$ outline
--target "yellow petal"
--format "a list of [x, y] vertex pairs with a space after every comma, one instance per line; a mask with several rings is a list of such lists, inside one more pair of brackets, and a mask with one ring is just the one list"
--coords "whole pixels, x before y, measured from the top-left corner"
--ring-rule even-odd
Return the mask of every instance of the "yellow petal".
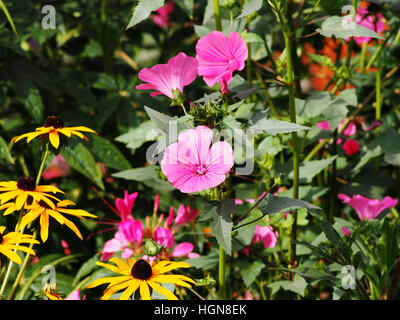
[[152, 281], [148, 281], [148, 284], [156, 291], [167, 298], [169, 300], [179, 300], [173, 293], [160, 285]]
[[120, 300], [128, 300], [132, 295], [138, 289], [140, 284], [140, 280], [134, 279], [132, 279], [132, 281], [129, 286], [123, 293], [120, 297]]
[[142, 298], [142, 300], [151, 300], [149, 287], [146, 281], [142, 280], [140, 282], [140, 294]]
[[49, 220], [49, 216], [46, 212], [46, 211], [42, 213], [40, 217], [40, 223], [41, 229], [40, 234], [41, 232], [41, 237], [43, 244], [48, 238]]
[[59, 136], [57, 131], [51, 131], [49, 134], [49, 138], [50, 142], [55, 149], [58, 149], [60, 141]]

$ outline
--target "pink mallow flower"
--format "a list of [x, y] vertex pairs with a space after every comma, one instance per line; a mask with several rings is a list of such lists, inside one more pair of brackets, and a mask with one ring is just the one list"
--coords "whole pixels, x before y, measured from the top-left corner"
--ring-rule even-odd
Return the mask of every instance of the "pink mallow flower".
[[[189, 256], [192, 252], [194, 248], [194, 246], [192, 243], [188, 242], [182, 242], [175, 246], [175, 247], [172, 252], [172, 256], [177, 257]], [[192, 256], [193, 258], [193, 255]]]
[[145, 68], [140, 71], [138, 76], [140, 80], [147, 83], [138, 85], [135, 89], [142, 90], [156, 90], [150, 93], [151, 96], [155, 96], [163, 94], [174, 100], [174, 95], [173, 91], [177, 90], [181, 93], [183, 93], [183, 88], [193, 82], [197, 75], [198, 62], [197, 62], [196, 58], [187, 56], [185, 53], [181, 52], [178, 55], [170, 59], [167, 64], [158, 64], [149, 69]]
[[185, 207], [182, 203], [178, 209], [177, 214], [177, 215], [175, 219], [175, 225], [179, 225], [181, 224], [185, 225], [188, 224], [194, 220], [200, 212], [198, 209], [191, 209], [190, 206]]
[[346, 237], [350, 237], [351, 231], [350, 233], [349, 229], [344, 226], [341, 226], [341, 229], [343, 233]]
[[161, 169], [171, 184], [182, 192], [187, 193], [200, 192], [200, 191], [215, 187], [225, 181], [226, 175], [231, 169], [234, 163], [234, 157], [231, 145], [225, 141], [220, 141], [215, 143], [210, 147], [212, 142], [213, 134], [212, 130], [205, 126], [199, 126], [193, 129], [189, 129], [178, 136], [178, 141], [168, 146], [165, 150], [164, 156], [161, 162]]
[[174, 7], [174, 2], [170, 2], [156, 10], [156, 14], [154, 14], [152, 18], [153, 22], [157, 24], [160, 27], [164, 29], [168, 27], [170, 21], [169, 16], [172, 12]]
[[223, 94], [227, 94], [227, 84], [229, 84], [232, 79], [233, 72], [243, 70], [248, 54], [248, 50], [245, 42], [237, 32], [231, 32], [228, 38], [221, 31], [214, 31], [199, 39], [196, 45], [196, 57], [199, 63], [198, 74], [203, 77], [205, 83], [212, 88], [216, 83], [220, 84]]
[[355, 140], [353, 139], [349, 139], [347, 140], [346, 140], [342, 147], [345, 152], [347, 156], [351, 157], [358, 153], [360, 149], [359, 143]]
[[338, 196], [339, 199], [353, 207], [353, 208], [357, 213], [360, 219], [361, 220], [370, 219], [374, 219], [383, 211], [388, 208], [394, 207], [398, 204], [398, 200], [392, 198], [388, 196], [384, 197], [382, 201], [375, 199], [370, 199], [360, 195], [359, 194], [355, 195], [351, 198], [349, 196], [340, 193]]
[[[263, 243], [264, 244], [264, 248], [272, 248], [276, 246], [277, 240], [277, 239], [279, 235], [278, 230], [274, 232], [272, 226], [266, 226], [264, 227], [257, 225], [252, 239], [251, 244], [259, 243]], [[243, 252], [248, 256], [250, 253], [250, 249], [249, 247], [245, 247], [244, 249], [243, 247]]]
[[[353, 121], [351, 121], [347, 126], [345, 130], [343, 131], [343, 135], [348, 136], [352, 136], [357, 133], [357, 128]], [[328, 120], [317, 123], [317, 127], [321, 129], [326, 131], [331, 130]], [[346, 121], [346, 119], [343, 119], [338, 126], [338, 130], [341, 130], [342, 127]]]

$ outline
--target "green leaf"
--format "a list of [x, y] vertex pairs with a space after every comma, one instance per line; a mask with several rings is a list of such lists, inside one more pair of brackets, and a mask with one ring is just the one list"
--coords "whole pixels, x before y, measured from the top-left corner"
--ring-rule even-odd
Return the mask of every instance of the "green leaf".
[[192, 267], [197, 268], [203, 270], [208, 270], [213, 268], [217, 265], [219, 260], [219, 253], [214, 251], [209, 254], [205, 256], [201, 256], [197, 258], [188, 259], [183, 261], [189, 263]]
[[102, 175], [101, 171], [96, 162], [93, 156], [87, 148], [80, 142], [73, 143], [68, 147], [62, 150], [61, 153], [65, 159], [68, 164], [75, 170], [82, 174], [99, 187], [104, 190], [104, 185], [102, 181]]
[[138, 4], [135, 8], [133, 14], [129, 23], [126, 29], [127, 29], [131, 28], [149, 17], [152, 12], [157, 10], [164, 5], [164, 0], [139, 0]]
[[289, 212], [297, 209], [304, 208], [316, 210], [320, 210], [320, 208], [302, 200], [285, 197], [281, 197], [275, 196], [269, 193], [261, 201], [258, 206], [258, 208], [263, 214], [267, 214], [271, 215], [280, 213], [285, 212]]
[[[304, 182], [308, 183], [312, 181], [312, 179], [326, 167], [330, 165], [337, 157], [337, 155], [327, 159], [311, 161], [303, 161], [300, 166], [299, 171], [299, 178], [301, 183], [305, 183]], [[294, 171], [290, 172], [288, 177], [293, 180], [293, 172]]]
[[323, 112], [328, 108], [331, 101], [330, 93], [326, 92], [318, 92], [313, 94], [308, 98], [307, 99], [304, 104], [301, 108], [297, 108], [297, 111], [298, 115], [307, 119], [309, 118], [313, 118], [319, 115]]
[[174, 190], [174, 187], [168, 182], [160, 179], [158, 175], [157, 166], [147, 166], [149, 167], [144, 167], [127, 170], [112, 174], [112, 176], [116, 178], [120, 178], [128, 180], [133, 180], [141, 182], [146, 185], [152, 188], [156, 189], [160, 192], [166, 192]]
[[263, 262], [257, 260], [253, 262], [250, 262], [246, 260], [239, 260], [240, 273], [241, 273], [245, 286], [248, 287], [252, 284], [265, 266]]
[[303, 298], [305, 291], [306, 286], [307, 288], [307, 282], [299, 274], [295, 274], [294, 279], [294, 281], [289, 281], [285, 280], [273, 282], [268, 285], [268, 287], [272, 289], [272, 290], [271, 294], [275, 294], [277, 292], [281, 289], [289, 291], [291, 291], [302, 296]]
[[263, 2], [262, 4], [262, 0], [248, 0], [244, 5], [242, 11], [240, 15], [235, 18], [236, 19], [244, 18], [245, 17], [261, 9]]
[[349, 16], [342, 16], [344, 17], [336, 16], [331, 16], [326, 20], [322, 23], [321, 28], [318, 28], [315, 30], [325, 37], [330, 37], [335, 36], [333, 37], [345, 39], [352, 36], [359, 37], [370, 37], [380, 39], [385, 39], [377, 33], [373, 31], [354, 22], [354, 28], [347, 23]]
[[88, 147], [93, 154], [108, 167], [118, 170], [126, 170], [131, 168], [131, 166], [127, 159], [124, 156], [116, 146], [107, 139], [99, 136], [93, 135], [90, 140]]
[[276, 120], [270, 119], [262, 119], [254, 123], [249, 129], [253, 129], [257, 132], [262, 131], [267, 133], [271, 135], [274, 135], [288, 133], [301, 131], [311, 129], [308, 127], [289, 122], [285, 121]]
[[127, 147], [133, 151], [142, 146], [145, 142], [154, 140], [154, 136], [149, 134], [152, 129], [153, 131], [156, 127], [153, 121], [145, 121], [139, 125], [139, 127], [132, 129], [126, 133], [117, 137], [115, 140], [122, 143], [125, 143]]
[[4, 139], [1, 136], [0, 139], [0, 158], [6, 160], [8, 163], [13, 164], [14, 164], [14, 161], [9, 151], [8, 146]]
[[233, 223], [230, 216], [231, 214], [235, 214], [237, 210], [234, 199], [227, 199], [220, 202], [216, 201], [212, 201], [207, 203], [199, 218], [200, 221], [211, 219], [211, 234], [216, 238], [218, 242], [223, 248], [227, 254], [231, 255], [232, 251], [232, 231]]

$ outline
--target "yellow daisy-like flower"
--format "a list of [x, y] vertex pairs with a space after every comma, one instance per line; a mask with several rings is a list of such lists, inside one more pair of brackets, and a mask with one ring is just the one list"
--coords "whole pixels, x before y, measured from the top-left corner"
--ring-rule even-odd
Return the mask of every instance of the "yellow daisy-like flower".
[[31, 255], [35, 255], [34, 251], [27, 247], [19, 245], [21, 244], [39, 244], [39, 242], [34, 239], [32, 235], [23, 234], [18, 232], [11, 232], [4, 234], [6, 227], [4, 226], [0, 226], [0, 253], [15, 263], [20, 264], [22, 263], [21, 259], [15, 250], [17, 250], [28, 253]]
[[71, 215], [86, 221], [83, 217], [97, 218], [97, 216], [91, 214], [84, 210], [80, 209], [71, 209], [67, 208], [68, 206], [75, 205], [75, 203], [69, 200], [63, 200], [55, 204], [55, 206], [51, 207], [44, 201], [40, 201], [31, 205], [26, 207], [28, 211], [22, 218], [18, 230], [22, 229], [28, 224], [40, 217], [40, 233], [42, 241], [44, 242], [48, 239], [49, 221], [49, 217], [53, 218], [61, 224], [65, 224], [69, 228], [82, 240], [83, 238], [79, 230], [75, 224], [64, 216], [63, 214]]
[[150, 287], [170, 300], [179, 300], [174, 294], [158, 283], [171, 283], [190, 288], [192, 287], [188, 282], [198, 285], [195, 281], [183, 275], [164, 274], [176, 268], [189, 268], [190, 264], [183, 262], [179, 262], [163, 261], [156, 263], [149, 264], [146, 260], [140, 259], [130, 259], [125, 261], [117, 257], [113, 257], [109, 261], [113, 262], [115, 265], [99, 262], [95, 263], [121, 275], [114, 277], [106, 277], [95, 280], [88, 285], [87, 288], [92, 288], [107, 283], [109, 283], [101, 298], [103, 300], [107, 300], [115, 293], [121, 290], [125, 290], [120, 297], [120, 300], [128, 300], [139, 288], [142, 300], [150, 300], [151, 294]]
[[47, 117], [43, 126], [38, 128], [36, 128], [34, 132], [30, 132], [13, 138], [11, 142], [17, 142], [22, 139], [27, 138], [27, 144], [37, 137], [42, 136], [47, 137], [51, 144], [55, 149], [58, 149], [60, 145], [60, 133], [64, 137], [70, 138], [73, 135], [77, 136], [82, 139], [88, 140], [88, 138], [79, 131], [87, 132], [92, 133], [98, 134], [95, 131], [89, 128], [82, 126], [68, 127], [64, 127], [64, 123], [59, 116], [50, 116]]
[[50, 300], [63, 300], [57, 293], [55, 287], [56, 286], [53, 286], [46, 284], [43, 290], [49, 301]]
[[41, 185], [37, 186], [34, 179], [31, 177], [22, 177], [17, 181], [0, 181], [0, 202], [2, 205], [11, 200], [15, 199], [14, 204], [6, 204], [5, 206], [1, 206], [0, 210], [7, 208], [5, 214], [9, 214], [14, 211], [22, 209], [27, 203], [30, 196], [33, 200], [33, 202], [37, 202], [42, 201], [49, 205], [50, 207], [54, 208], [55, 206], [52, 200], [61, 201], [53, 195], [48, 194], [49, 191], [54, 194], [59, 193], [65, 193], [55, 186], [45, 185]]

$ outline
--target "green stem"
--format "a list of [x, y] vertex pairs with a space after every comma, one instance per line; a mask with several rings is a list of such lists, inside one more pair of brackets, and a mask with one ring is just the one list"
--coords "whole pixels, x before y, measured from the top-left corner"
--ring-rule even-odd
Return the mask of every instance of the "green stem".
[[11, 27], [15, 34], [16, 35], [18, 34], [13, 20], [7, 8], [2, 0], [0, 0], [0, 7], [3, 11]]
[[219, 0], [213, 0], [214, 8], [214, 13], [216, 28], [217, 31], [222, 31], [221, 15], [220, 11], [220, 7]]
[[258, 281], [256, 278], [255, 281], [258, 286], [259, 287], [262, 299], [263, 300], [267, 300], [267, 298], [264, 288], [264, 284], [263, 280]]
[[[8, 296], [7, 300], [11, 300], [12, 299], [17, 288], [24, 272], [28, 263], [30, 256], [31, 256], [30, 253], [27, 253], [24, 260], [20, 270], [16, 278]], [[33, 239], [36, 239], [37, 231], [37, 229], [36, 229], [33, 235]], [[29, 248], [30, 249], [32, 249], [34, 245], [34, 243], [30, 243]]]
[[363, 42], [362, 44], [360, 58], [360, 72], [364, 72], [366, 59], [367, 47], [367, 42]]
[[41, 179], [42, 173], [43, 173], [46, 162], [49, 155], [50, 154], [49, 145], [50, 144], [46, 143], [44, 155], [43, 153], [42, 161], [37, 175], [36, 181], [36, 185], [39, 185]]
[[[290, 38], [292, 34], [285, 32], [285, 43], [287, 55], [287, 77], [288, 85], [290, 116], [290, 120], [292, 123], [296, 123], [296, 112], [295, 99], [294, 78], [293, 65], [292, 54], [292, 50]], [[299, 154], [298, 139], [297, 132], [292, 132], [293, 156], [293, 198], [296, 199], [298, 198], [299, 186]], [[292, 265], [295, 266], [296, 260], [296, 249], [297, 227], [297, 211], [293, 211], [293, 218], [294, 220], [290, 236], [289, 259]], [[290, 15], [291, 11], [286, 14]]]
[[[381, 106], [382, 102], [381, 93], [381, 56], [380, 54], [377, 58], [377, 62], [376, 81], [376, 117], [375, 115], [376, 120], [380, 120], [381, 118]], [[380, 134], [381, 127], [379, 125], [376, 129], [377, 135], [381, 135]]]
[[219, 299], [221, 300], [225, 300], [226, 298], [226, 292], [225, 273], [225, 254], [224, 250], [220, 244], [219, 247], [219, 293]]

